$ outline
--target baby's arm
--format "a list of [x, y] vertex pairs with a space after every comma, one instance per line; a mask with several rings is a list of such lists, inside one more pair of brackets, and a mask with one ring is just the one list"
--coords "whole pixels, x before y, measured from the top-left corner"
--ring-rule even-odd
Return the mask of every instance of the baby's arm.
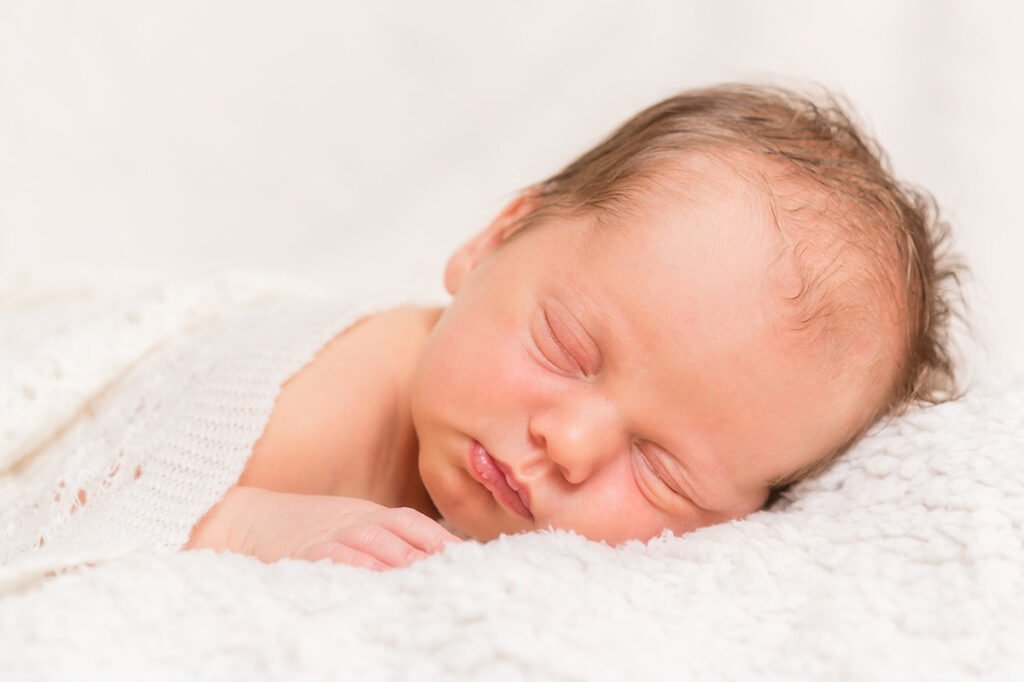
[[267, 563], [284, 558], [294, 558], [315, 561], [322, 559], [379, 570], [408, 565], [444, 548], [447, 543], [462, 541], [433, 520], [412, 508], [389, 508], [367, 500], [337, 496], [285, 493], [244, 486], [233, 486], [225, 496], [194, 528], [185, 549], [210, 549], [250, 554]]

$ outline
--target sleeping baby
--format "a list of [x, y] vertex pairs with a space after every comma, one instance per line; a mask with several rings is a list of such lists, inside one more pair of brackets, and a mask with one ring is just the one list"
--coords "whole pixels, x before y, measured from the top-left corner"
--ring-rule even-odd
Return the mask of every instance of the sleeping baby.
[[612, 544], [701, 528], [764, 509], [787, 485], [821, 471], [882, 418], [912, 405], [946, 400], [956, 392], [948, 341], [948, 286], [956, 277], [942, 252], [945, 233], [929, 197], [894, 180], [882, 153], [831, 99], [820, 103], [783, 89], [745, 85], [725, 85], [681, 93], [643, 111], [554, 176], [524, 190], [451, 256], [443, 278], [453, 300], [446, 307], [399, 307], [362, 317], [333, 338], [284, 387], [236, 485], [195, 525], [187, 547], [248, 553], [268, 562], [289, 557], [382, 569], [407, 565], [465, 537], [480, 540], [535, 530], [566, 529]]

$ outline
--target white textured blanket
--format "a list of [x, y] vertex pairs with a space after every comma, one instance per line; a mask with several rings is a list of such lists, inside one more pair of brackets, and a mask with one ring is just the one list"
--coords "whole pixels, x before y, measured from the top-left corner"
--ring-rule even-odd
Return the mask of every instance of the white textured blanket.
[[[910, 414], [865, 440], [820, 478], [797, 486], [776, 508], [729, 524], [612, 549], [563, 531], [506, 537], [485, 545], [468, 541], [403, 570], [375, 573], [346, 566], [285, 561], [266, 566], [248, 557], [201, 552], [160, 554], [143, 551], [9, 590], [0, 600], [0, 669], [3, 679], [565, 679], [1019, 679], [1024, 662], [1024, 381], [1007, 379], [973, 390], [964, 401]], [[50, 324], [31, 311], [57, 308], [8, 292], [1, 300], [4, 382], [33, 368], [29, 330]], [[34, 425], [55, 424], [75, 403], [66, 395], [35, 396]], [[2, 412], [0, 431], [11, 442], [45, 442], [46, 433], [28, 434]], [[2, 396], [14, 402], [18, 388], [5, 382]], [[109, 368], [109, 346], [94, 353]]]

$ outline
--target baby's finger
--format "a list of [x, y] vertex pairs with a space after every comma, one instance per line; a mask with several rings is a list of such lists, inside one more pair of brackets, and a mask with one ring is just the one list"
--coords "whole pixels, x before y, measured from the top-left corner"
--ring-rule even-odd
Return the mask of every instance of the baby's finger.
[[299, 558], [305, 559], [312, 562], [327, 559], [335, 563], [341, 563], [357, 567], [366, 568], [377, 571], [387, 570], [391, 567], [370, 555], [343, 544], [332, 542], [325, 542], [313, 546], [305, 550]]
[[353, 548], [370, 555], [392, 567], [406, 566], [427, 556], [424, 552], [381, 525], [374, 523], [367, 523], [346, 527], [337, 539]]
[[433, 519], [414, 509], [407, 507], [385, 509], [373, 515], [379, 523], [412, 545], [428, 553], [441, 552], [447, 544], [462, 542], [460, 538], [450, 532]]

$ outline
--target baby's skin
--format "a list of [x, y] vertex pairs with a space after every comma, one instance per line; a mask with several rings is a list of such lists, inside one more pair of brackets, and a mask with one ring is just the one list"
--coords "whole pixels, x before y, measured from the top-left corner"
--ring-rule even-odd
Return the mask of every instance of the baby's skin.
[[685, 195], [659, 182], [644, 191], [620, 224], [600, 224], [588, 215], [558, 216], [524, 231], [513, 230], [538, 203], [537, 195], [524, 192], [450, 258], [444, 282], [453, 299], [445, 308], [401, 307], [365, 318], [332, 340], [316, 358], [283, 386], [272, 416], [239, 481], [195, 528], [188, 547], [246, 552], [268, 562], [286, 557], [330, 560], [377, 569], [404, 566], [460, 540], [438, 522], [442, 519], [462, 537], [483, 540], [536, 529], [568, 529], [611, 544], [686, 531], [744, 516], [764, 506], [772, 481], [818, 460], [868, 421], [896, 370], [899, 327], [894, 321], [850, 352], [850, 362], [874, 357], [876, 371], [838, 374], [794, 335], [786, 299], [799, 284], [787, 255], [791, 246], [775, 224], [767, 192], [736, 170], [756, 162], [745, 156], [695, 155], [686, 162]]

